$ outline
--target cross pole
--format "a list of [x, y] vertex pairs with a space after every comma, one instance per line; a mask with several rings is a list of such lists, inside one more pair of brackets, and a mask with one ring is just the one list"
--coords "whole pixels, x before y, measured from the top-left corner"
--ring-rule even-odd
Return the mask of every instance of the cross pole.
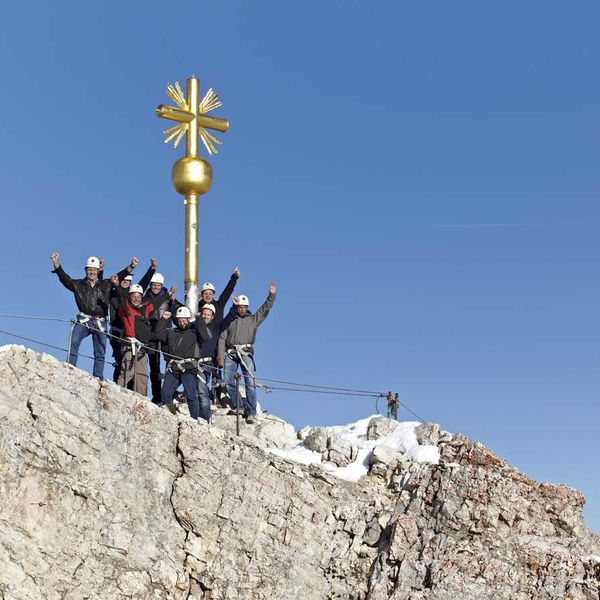
[[185, 214], [185, 304], [195, 316], [198, 306], [198, 220], [199, 196], [204, 194], [209, 190], [212, 183], [212, 167], [208, 161], [198, 156], [198, 137], [202, 141], [210, 155], [217, 153], [216, 145], [221, 143], [208, 129], [226, 133], [229, 127], [228, 120], [204, 114], [222, 106], [217, 95], [211, 87], [199, 103], [199, 79], [193, 76], [187, 79], [185, 96], [178, 82], [167, 87], [167, 94], [177, 106], [160, 105], [155, 109], [158, 117], [177, 122], [179, 124], [165, 130], [165, 143], [172, 142], [176, 148], [182, 138], [186, 135], [186, 155], [174, 163], [172, 170], [172, 183], [176, 191], [184, 196]]

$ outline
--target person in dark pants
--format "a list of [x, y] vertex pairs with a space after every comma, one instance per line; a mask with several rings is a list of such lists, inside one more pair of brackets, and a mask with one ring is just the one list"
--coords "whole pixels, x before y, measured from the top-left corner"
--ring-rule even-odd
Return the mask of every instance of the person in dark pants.
[[[118, 314], [123, 324], [125, 336], [127, 340], [124, 345], [122, 363], [119, 378], [117, 383], [123, 387], [128, 387], [131, 381], [135, 382], [134, 388], [136, 392], [145, 396], [147, 392], [148, 368], [146, 346], [153, 336], [152, 326], [149, 318], [151, 314], [163, 299], [157, 297], [153, 301], [142, 298], [143, 288], [138, 285], [131, 285], [126, 296], [119, 305]], [[115, 285], [118, 283], [115, 278]]]
[[[103, 380], [105, 358], [107, 317], [109, 311], [110, 297], [112, 285], [111, 280], [98, 278], [103, 266], [102, 261], [94, 256], [88, 258], [85, 267], [86, 277], [82, 279], [72, 279], [62, 268], [59, 261], [59, 252], [54, 252], [51, 257], [54, 268], [52, 272], [56, 273], [62, 285], [73, 293], [79, 312], [76, 323], [72, 331], [69, 353], [69, 361], [73, 366], [77, 365], [79, 347], [81, 343], [87, 336], [92, 335], [94, 354], [93, 376]], [[118, 273], [115, 277], [119, 282], [132, 272], [139, 260], [134, 256], [129, 266]]]
[[[125, 296], [118, 291], [121, 289], [126, 293], [128, 291], [133, 279], [132, 275], [128, 275], [120, 282], [119, 286], [113, 286], [111, 292], [111, 297], [109, 310], [110, 322], [110, 343], [112, 348], [114, 368], [113, 381], [118, 382], [123, 357], [122, 353], [124, 333], [122, 322], [118, 314], [118, 307]], [[152, 276], [154, 275], [158, 261], [156, 258], [150, 258], [151, 265], [138, 284], [145, 290], [149, 284]]]
[[[223, 290], [218, 299], [215, 299], [216, 290], [214, 285], [210, 282], [206, 282], [201, 286], [200, 297], [198, 307], [198, 314], [201, 315], [204, 306], [209, 304], [214, 308], [213, 329], [217, 323], [223, 322], [225, 311], [225, 307], [234, 290], [240, 275], [240, 269], [236, 266], [226, 286]], [[217, 368], [212, 371], [212, 377], [214, 377], [216, 382], [216, 389], [225, 390], [226, 388], [221, 376], [221, 369]], [[214, 360], [216, 361], [216, 347]]]
[[[161, 273], [155, 272], [150, 280], [150, 286], [144, 295], [144, 299], [154, 302], [158, 299], [162, 298], [162, 302], [158, 302], [155, 309], [150, 317], [153, 329], [156, 327], [165, 311], [173, 312], [182, 305], [179, 302], [170, 296], [164, 284], [164, 277]], [[149, 342], [148, 356], [150, 368], [151, 394], [152, 402], [156, 404], [161, 404], [161, 367], [160, 342], [155, 339]]]
[[200, 298], [198, 306], [198, 313], [200, 313], [204, 304], [212, 304], [215, 309], [215, 317], [219, 322], [223, 319], [224, 313], [224, 309], [233, 291], [240, 276], [240, 271], [239, 267], [236, 267], [224, 289], [218, 299], [214, 300], [216, 290], [213, 284], [209, 282], [204, 283], [201, 288], [200, 294]]
[[198, 395], [198, 358], [199, 354], [197, 321], [193, 327], [190, 326], [192, 315], [190, 310], [183, 305], [177, 309], [175, 316], [177, 328], [171, 330], [168, 325], [172, 315], [169, 311], [165, 311], [156, 326], [154, 334], [163, 344], [163, 350], [169, 358], [161, 392], [162, 406], [172, 406], [175, 393], [179, 385], [183, 384], [187, 398], [190, 415], [193, 419], [201, 418], [209, 422], [211, 415], [210, 400], [207, 394]]

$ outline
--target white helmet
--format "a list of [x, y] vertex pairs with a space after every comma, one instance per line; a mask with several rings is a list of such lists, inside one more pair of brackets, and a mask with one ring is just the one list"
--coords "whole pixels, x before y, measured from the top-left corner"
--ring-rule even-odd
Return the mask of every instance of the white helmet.
[[237, 306], [249, 306], [249, 298], [245, 295], [239, 295], [237, 298]]
[[136, 293], [140, 293], [142, 296], [143, 294], [143, 287], [137, 284], [133, 284], [135, 285], [131, 285], [128, 292], [129, 294]]
[[123, 281], [132, 281], [133, 279], [132, 275], [128, 275], [124, 277]]
[[182, 306], [177, 309], [175, 316], [177, 318], [184, 318], [191, 319], [192, 317], [191, 311], [186, 306]]
[[94, 256], [90, 256], [87, 260], [86, 263], [85, 268], [95, 268], [99, 269], [100, 267], [100, 262], [98, 258]]
[[150, 281], [150, 283], [160, 283], [162, 286], [164, 283], [164, 276], [156, 271], [152, 277]]
[[213, 284], [209, 282], [207, 282], [202, 285], [201, 292], [208, 290], [210, 290], [216, 293], [216, 290]]
[[210, 310], [214, 313], [212, 314], [216, 314], [216, 309], [214, 305], [212, 304], [205, 304], [201, 307], [201, 311], [202, 311], [206, 309]]

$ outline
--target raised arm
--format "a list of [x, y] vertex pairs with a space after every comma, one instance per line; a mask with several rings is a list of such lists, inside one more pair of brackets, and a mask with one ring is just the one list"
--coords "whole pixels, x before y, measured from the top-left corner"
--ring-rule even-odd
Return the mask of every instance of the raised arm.
[[150, 266], [144, 275], [138, 283], [145, 291], [148, 287], [151, 279], [155, 272], [159, 261], [155, 258], [151, 258], [150, 261], [151, 262]]
[[219, 327], [220, 332], [226, 330], [232, 322], [236, 319], [237, 315], [236, 305], [232, 305], [230, 310], [226, 316], [222, 320]]
[[125, 302], [128, 292], [128, 290], [120, 285], [120, 282], [116, 274], [111, 277], [111, 281], [112, 287], [111, 292], [112, 296], [117, 298], [117, 303], [121, 304]]
[[65, 273], [61, 266], [59, 262], [59, 252], [54, 252], [51, 256], [52, 263], [54, 268], [52, 272], [57, 274], [59, 280], [63, 285], [66, 288], [70, 291], [75, 292], [75, 287], [73, 281], [69, 275]]
[[270, 310], [274, 303], [277, 290], [274, 282], [270, 282], [269, 287], [269, 292], [268, 296], [266, 300], [251, 318], [254, 318], [257, 326], [261, 324], [265, 320], [268, 315]]
[[231, 276], [229, 281], [216, 302], [223, 308], [231, 296], [238, 280], [240, 276], [240, 270], [237, 266]]
[[119, 283], [127, 276], [131, 274], [137, 265], [139, 261], [137, 257], [132, 257], [130, 265], [129, 265], [125, 268], [117, 273], [117, 276]]

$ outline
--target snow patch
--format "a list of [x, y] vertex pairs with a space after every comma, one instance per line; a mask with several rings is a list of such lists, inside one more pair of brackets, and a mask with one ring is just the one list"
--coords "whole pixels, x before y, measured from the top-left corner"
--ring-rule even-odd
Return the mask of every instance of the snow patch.
[[[367, 428], [372, 418], [381, 415], [373, 415], [347, 425], [326, 427], [327, 431], [340, 437], [358, 448], [358, 453], [355, 461], [345, 466], [339, 467], [332, 463], [324, 462], [320, 453], [309, 450], [301, 441], [289, 448], [266, 448], [268, 452], [298, 463], [306, 465], [313, 464], [321, 464], [324, 470], [341, 479], [348, 481], [355, 482], [368, 473], [370, 456], [376, 446], [385, 445], [409, 457], [416, 462], [421, 463], [438, 464], [440, 459], [439, 447], [431, 445], [419, 445], [414, 429], [421, 423], [417, 422], [400, 422], [396, 428], [388, 435], [376, 440], [366, 440]], [[312, 428], [304, 428], [303, 433], [308, 434]]]
[[582, 559], [585, 562], [590, 562], [593, 564], [600, 564], [600, 555], [596, 555], [592, 554], [591, 555], [583, 556]]
[[0, 346], [0, 354], [3, 353], [10, 351], [14, 349], [21, 349], [26, 350], [25, 346], [13, 344], [10, 344], [6, 345]]
[[320, 453], [312, 451], [307, 448], [301, 443], [289, 449], [273, 448], [267, 448], [266, 450], [270, 453], [304, 465], [319, 464], [323, 461]]

